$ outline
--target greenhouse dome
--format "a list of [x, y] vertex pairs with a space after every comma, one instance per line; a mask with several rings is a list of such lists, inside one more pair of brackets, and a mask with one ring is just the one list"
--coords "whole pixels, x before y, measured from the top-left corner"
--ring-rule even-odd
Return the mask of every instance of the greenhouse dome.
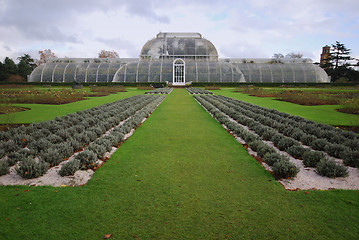
[[173, 85], [183, 85], [197, 82], [220, 83], [224, 82], [277, 83], [320, 83], [329, 82], [329, 78], [323, 69], [316, 65], [309, 59], [293, 59], [289, 58], [273, 59], [269, 58], [261, 59], [228, 58], [224, 59], [219, 58], [217, 50], [213, 44], [199, 33], [177, 33], [159, 32], [155, 38], [146, 42], [142, 49], [138, 58], [110, 58], [106, 59], [98, 58], [91, 59], [85, 58], [54, 58], [34, 69], [29, 78], [30, 82], [114, 82], [125, 83], [166, 82]]

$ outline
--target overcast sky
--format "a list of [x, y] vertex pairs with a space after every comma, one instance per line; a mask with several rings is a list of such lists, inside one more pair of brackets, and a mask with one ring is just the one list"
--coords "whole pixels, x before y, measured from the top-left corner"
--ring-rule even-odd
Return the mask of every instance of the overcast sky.
[[141, 0], [0, 0], [0, 62], [7, 56], [14, 59], [28, 52], [33, 58], [38, 58], [38, 49], [50, 49], [59, 57], [97, 57], [101, 49], [117, 51], [121, 57], [138, 57], [142, 47], [147, 41], [155, 37], [158, 32], [199, 32], [216, 46], [221, 58], [227, 57], [248, 58], [272, 57], [274, 53], [286, 54], [292, 52], [303, 53], [305, 57], [318, 61], [322, 46], [331, 44], [338, 40], [352, 50], [352, 56], [359, 57], [359, 0], [215, 0], [155, 0], [149, 1]]

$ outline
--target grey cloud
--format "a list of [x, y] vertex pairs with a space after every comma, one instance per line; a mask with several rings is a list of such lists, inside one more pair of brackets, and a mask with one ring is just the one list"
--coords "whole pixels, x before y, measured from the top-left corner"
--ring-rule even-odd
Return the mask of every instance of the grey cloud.
[[128, 13], [142, 17], [144, 17], [156, 22], [167, 23], [171, 22], [170, 21], [169, 17], [168, 17], [164, 15], [160, 15], [156, 14], [153, 10], [156, 6], [161, 6], [161, 3], [158, 1], [154, 1], [138, 0], [136, 1], [126, 1], [126, 8]]
[[102, 38], [101, 37], [94, 39], [97, 41], [105, 44], [111, 49], [106, 49], [109, 50], [113, 50], [117, 52], [117, 51], [122, 50], [128, 53], [128, 55], [132, 57], [137, 56], [139, 55], [139, 51], [140, 51], [137, 46], [136, 46], [132, 43], [130, 41], [124, 40], [120, 38]]
[[12, 51], [11, 47], [7, 46], [8, 45], [3, 45], [3, 47], [5, 50], [10, 52], [11, 51]]

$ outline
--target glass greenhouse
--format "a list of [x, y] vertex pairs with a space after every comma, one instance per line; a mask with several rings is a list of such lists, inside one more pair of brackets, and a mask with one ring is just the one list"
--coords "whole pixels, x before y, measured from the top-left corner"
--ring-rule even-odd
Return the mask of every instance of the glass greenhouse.
[[251, 59], [231, 58], [223, 59], [219, 58], [217, 50], [213, 44], [198, 33], [165, 33], [161, 32], [153, 39], [148, 41], [143, 47], [138, 58], [85, 59], [79, 58], [55, 58], [37, 67], [31, 74], [29, 80], [31, 82], [117, 82], [122, 83], [165, 82], [174, 85], [184, 85], [193, 82], [207, 82], [214, 83], [218, 82], [285, 83], [320, 83], [329, 82], [329, 78], [323, 69], [313, 64], [310, 59], [289, 59], [285, 58], [277, 59]]

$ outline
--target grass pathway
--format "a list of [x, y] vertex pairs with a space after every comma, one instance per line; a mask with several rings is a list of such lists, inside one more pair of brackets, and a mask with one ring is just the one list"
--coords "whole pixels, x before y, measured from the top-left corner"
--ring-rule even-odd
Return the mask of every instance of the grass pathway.
[[0, 187], [0, 239], [103, 239], [104, 234], [112, 234], [112, 239], [290, 239], [357, 239], [359, 235], [359, 228], [357, 221], [359, 214], [359, 191], [309, 191], [287, 192], [254, 160], [245, 151], [219, 124], [204, 111], [184, 89], [175, 89], [134, 134], [129, 140], [124, 143], [105, 165], [98, 170], [88, 184], [82, 187], [69, 188], [37, 187]]

